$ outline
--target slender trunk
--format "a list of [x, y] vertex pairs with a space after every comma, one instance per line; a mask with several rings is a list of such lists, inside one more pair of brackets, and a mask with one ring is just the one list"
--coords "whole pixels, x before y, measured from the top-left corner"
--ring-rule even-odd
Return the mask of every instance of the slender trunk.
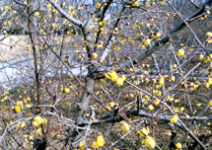
[[[81, 98], [77, 108], [77, 116], [75, 121], [76, 123], [86, 121], [86, 115], [85, 117], [88, 108], [91, 96], [87, 91], [84, 91]], [[71, 142], [72, 140], [72, 143], [70, 147], [70, 150], [77, 147], [78, 146], [80, 141], [79, 139], [82, 138], [82, 132], [76, 128], [75, 128], [71, 136], [72, 137]], [[86, 86], [85, 86], [88, 91], [92, 93], [94, 88], [94, 83], [95, 83], [94, 79], [90, 78], [91, 77], [86, 77]], [[80, 132], [81, 134], [77, 134]]]
[[[28, 27], [30, 39], [32, 47], [33, 52], [34, 62], [35, 75], [37, 87], [36, 86], [37, 90], [36, 88], [37, 94], [37, 99], [38, 105], [41, 105], [40, 90], [41, 85], [40, 87], [39, 74], [37, 64], [37, 56], [36, 52], [35, 43], [33, 38], [31, 25], [32, 23], [30, 19], [30, 16], [29, 16], [28, 21]], [[42, 140], [43, 140], [41, 144], [39, 145], [37, 149], [42, 150], [40, 149], [44, 150], [46, 148], [47, 140], [46, 142], [46, 137], [44, 129], [44, 127], [45, 126], [41, 125], [42, 133]], [[28, 16], [30, 13], [30, 5], [27, 9]], [[39, 113], [43, 112], [42, 111], [40, 107], [39, 108]], [[28, 4], [31, 2], [28, 0]]]

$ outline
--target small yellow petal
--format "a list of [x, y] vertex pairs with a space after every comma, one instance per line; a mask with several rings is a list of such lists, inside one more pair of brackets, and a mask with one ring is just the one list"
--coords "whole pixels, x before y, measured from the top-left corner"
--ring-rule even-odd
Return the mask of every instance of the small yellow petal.
[[176, 114], [175, 114], [171, 117], [170, 122], [173, 123], [177, 123], [179, 119], [178, 115]]

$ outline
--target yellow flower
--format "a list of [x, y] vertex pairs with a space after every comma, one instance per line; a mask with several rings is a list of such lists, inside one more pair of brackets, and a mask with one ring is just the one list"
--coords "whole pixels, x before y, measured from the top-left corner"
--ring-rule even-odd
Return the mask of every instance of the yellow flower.
[[94, 25], [92, 25], [88, 28], [91, 30], [95, 29], [94, 28]]
[[95, 140], [92, 144], [92, 147], [95, 148], [99, 148], [99, 146]]
[[16, 105], [21, 107], [23, 104], [23, 102], [21, 101], [17, 101], [17, 104]]
[[187, 113], [185, 116], [186, 119], [189, 119], [190, 117]]
[[155, 104], [156, 106], [160, 104], [160, 100], [159, 99], [155, 99], [157, 100], [154, 100], [153, 104], [154, 102], [154, 106]]
[[65, 88], [64, 91], [66, 93], [70, 93], [70, 89], [69, 88]]
[[200, 54], [199, 59], [200, 61], [204, 60], [204, 55], [202, 54]]
[[40, 116], [36, 116], [34, 119], [34, 121], [40, 122], [39, 123], [40, 125], [42, 122], [42, 118]]
[[81, 6], [77, 8], [79, 9], [77, 10], [82, 10], [84, 8]]
[[101, 7], [101, 3], [99, 1], [97, 4], [96, 2], [96, 7], [99, 8]]
[[171, 79], [171, 81], [175, 81], [175, 76], [172, 76]]
[[199, 107], [201, 106], [201, 103], [197, 103], [196, 106]]
[[20, 112], [21, 111], [21, 107], [17, 105], [16, 104], [15, 109], [16, 112]]
[[163, 85], [165, 81], [164, 82], [164, 78], [162, 78], [159, 80], [159, 84], [162, 85]]
[[184, 49], [179, 49], [178, 52], [179, 57], [180, 56], [184, 56], [185, 54], [185, 53]]
[[126, 39], [124, 39], [119, 42], [122, 44], [124, 44], [126, 41]]
[[209, 106], [212, 106], [212, 100], [209, 101]]
[[126, 76], [124, 74], [121, 78], [125, 81], [126, 80]]
[[26, 108], [30, 108], [34, 106], [31, 104], [26, 104], [25, 106]]
[[51, 4], [48, 4], [46, 5], [49, 10], [51, 10], [52, 6]]
[[158, 2], [161, 4], [159, 5], [164, 5], [164, 2], [162, 1]]
[[154, 108], [154, 107], [151, 103], [148, 107], [148, 108], [151, 112]]
[[[111, 110], [110, 104], [109, 104], [105, 106], [107, 107], [106, 108], [109, 110]], [[103, 112], [106, 112], [108, 110], [104, 109], [103, 108]]]
[[139, 6], [139, 2], [137, 0], [132, 4], [135, 6]]
[[141, 142], [144, 144], [146, 144], [144, 145], [150, 149], [153, 149], [156, 145], [154, 138], [150, 136], [148, 136]]
[[22, 122], [20, 126], [21, 128], [25, 127], [26, 123], [27, 122]]
[[208, 32], [205, 34], [209, 37], [212, 37], [212, 32]]
[[102, 24], [104, 23], [100, 22], [98, 24], [100, 27], [104, 25]]
[[32, 125], [36, 127], [40, 125], [38, 122], [34, 121], [33, 120]]
[[92, 55], [94, 60], [95, 59], [99, 56], [98, 55], [95, 51]]
[[134, 96], [131, 92], [129, 96], [133, 98]]
[[165, 135], [170, 136], [172, 136], [172, 133], [169, 131], [165, 133]]
[[103, 135], [101, 135], [97, 137], [96, 143], [97, 143], [99, 147], [102, 147], [105, 143], [105, 141]]
[[30, 135], [29, 138], [29, 140], [33, 140], [34, 136], [33, 138], [33, 135]]
[[41, 124], [46, 125], [47, 124], [47, 120], [40, 117], [41, 116], [36, 116], [34, 119], [33, 123], [32, 121], [33, 126], [37, 127], [38, 126]]
[[212, 85], [212, 78], [209, 78], [207, 82], [210, 84], [208, 85]]
[[40, 13], [38, 12], [33, 13], [37, 16], [39, 16]]
[[110, 73], [110, 77], [112, 81], [116, 81], [116, 80], [118, 77], [117, 73], [114, 71], [113, 71]]
[[205, 82], [207, 83], [204, 84], [206, 88], [209, 88], [210, 87], [209, 83]]
[[156, 35], [157, 38], [160, 38], [161, 37], [161, 33], [159, 31]]
[[177, 68], [177, 64], [173, 64], [173, 68]]
[[47, 125], [48, 121], [45, 117], [43, 120], [42, 118], [42, 125]]
[[[102, 28], [100, 28], [101, 33], [105, 32], [105, 30], [102, 26]], [[102, 45], [103, 47], [103, 44], [99, 44]]]
[[122, 121], [121, 123], [122, 125], [121, 126], [121, 130], [123, 130], [127, 132], [131, 131], [130, 130], [130, 126], [126, 121]]
[[9, 6], [5, 6], [5, 8], [10, 10], [11, 9], [11, 5], [7, 5]]
[[119, 78], [116, 80], [116, 84], [119, 86], [123, 86], [124, 82], [125, 81], [121, 78]]
[[145, 45], [150, 45], [151, 41], [150, 39], [145, 39], [144, 42]]
[[179, 119], [178, 115], [176, 114], [175, 114], [171, 117], [170, 122], [173, 123], [177, 123]]
[[139, 134], [143, 137], [146, 138], [144, 137], [148, 136], [149, 132], [150, 134], [149, 127], [145, 128], [143, 127], [140, 132], [139, 130], [138, 133]]
[[115, 103], [114, 102], [110, 102], [109, 105], [110, 107], [114, 107], [115, 105]]
[[108, 24], [107, 23], [107, 21], [103, 20], [102, 23], [104, 25]]
[[40, 129], [42, 128], [38, 128], [35, 132], [37, 133], [35, 134], [40, 134], [42, 130]]
[[86, 145], [85, 145], [84, 141], [80, 141], [79, 145], [79, 149], [81, 150], [85, 150], [86, 149]]
[[182, 147], [181, 143], [177, 143], [175, 146], [177, 147], [175, 148], [181, 149], [179, 148], [183, 148]]

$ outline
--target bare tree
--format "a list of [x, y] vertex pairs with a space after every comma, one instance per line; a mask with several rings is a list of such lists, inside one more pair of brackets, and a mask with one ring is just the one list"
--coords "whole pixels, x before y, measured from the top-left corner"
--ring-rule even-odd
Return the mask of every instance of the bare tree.
[[210, 9], [212, 4], [212, 0], [200, 1], [142, 1], [132, 0], [78, 1], [56, 0], [11, 0], [2, 2], [0, 18], [1, 34], [0, 70], [1, 92], [0, 100], [1, 106], [0, 145], [2, 149], [35, 149], [39, 150], [48, 149], [131, 149], [148, 148], [167, 149], [193, 149], [197, 148], [202, 149], [211, 148], [211, 127], [210, 123], [212, 119], [210, 113], [212, 105], [211, 95], [212, 75], [211, 54], [212, 33], [210, 29]]

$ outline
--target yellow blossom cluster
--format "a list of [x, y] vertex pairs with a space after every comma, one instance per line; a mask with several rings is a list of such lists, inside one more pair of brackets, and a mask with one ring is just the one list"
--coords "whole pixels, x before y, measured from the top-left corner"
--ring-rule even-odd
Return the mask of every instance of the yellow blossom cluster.
[[[114, 109], [115, 103], [113, 102], [111, 102], [107, 104], [106, 107], [108, 110], [111, 110], [113, 107]], [[103, 109], [104, 112], [106, 112], [106, 109]]]
[[43, 125], [47, 125], [48, 122], [46, 118], [42, 118], [41, 116], [36, 116], [33, 120], [32, 125], [33, 123], [33, 126], [37, 127], [42, 124]]
[[78, 55], [78, 59], [81, 60], [83, 57], [83, 55], [77, 50], [74, 52]]
[[118, 77], [118, 74], [114, 71], [110, 72], [109, 72], [105, 74], [105, 77], [112, 80], [114, 83], [115, 81], [118, 86], [123, 86], [125, 79], [126, 81], [126, 77], [124, 74], [122, 77]]
[[99, 2], [97, 2], [96, 5], [97, 8], [101, 8], [102, 4]]
[[24, 120], [22, 123], [18, 124], [18, 126], [16, 127], [23, 128], [26, 126], [26, 122]]
[[210, 54], [210, 55], [206, 57], [202, 54], [200, 54], [199, 59], [201, 61], [203, 61], [203, 63], [208, 63], [209, 61], [212, 62], [212, 54]]
[[[162, 92], [158, 90], [153, 90], [153, 92], [156, 96], [160, 97], [162, 94]], [[156, 89], [158, 86], [160, 85], [156, 85]]]
[[186, 109], [183, 107], [173, 107], [173, 111], [176, 113], [181, 113]]
[[209, 101], [209, 105], [211, 108], [212, 104], [212, 100]]
[[69, 15], [72, 17], [77, 14], [77, 12], [74, 8], [73, 6], [69, 5], [68, 10], [69, 8]]
[[156, 35], [157, 38], [160, 38], [161, 37], [161, 33], [159, 31]]
[[99, 56], [98, 55], [95, 51], [92, 55], [93, 59], [95, 59]]
[[165, 81], [165, 78], [163, 77], [161, 77], [158, 82], [159, 82], [160, 85], [164, 85]]
[[52, 5], [50, 4], [48, 4], [46, 5], [48, 10], [52, 10]]
[[80, 141], [79, 145], [79, 149], [81, 150], [85, 150], [86, 149], [86, 145], [84, 141]]
[[148, 137], [149, 132], [150, 134], [149, 127], [145, 128], [144, 126], [141, 130], [142, 131], [138, 131], [138, 134], [142, 136], [144, 139], [147, 135]]
[[181, 149], [182, 148], [182, 144], [180, 143], [176, 143], [176, 145], [175, 145], [177, 149]]
[[134, 27], [133, 25], [133, 30], [140, 29], [140, 26], [139, 25], [135, 25]]
[[177, 123], [179, 120], [179, 118], [177, 114], [175, 114], [171, 117], [170, 122], [173, 123]]
[[56, 14], [60, 13], [55, 9], [53, 9], [52, 12]]
[[156, 106], [160, 104], [160, 100], [159, 99], [155, 99], [153, 102], [155, 106], [156, 104]]
[[83, 6], [79, 6], [78, 9], [78, 10], [82, 10], [83, 8]]
[[180, 57], [185, 56], [185, 52], [183, 48], [182, 48], [178, 50], [178, 56], [182, 56]]
[[156, 143], [153, 137], [149, 136], [145, 136], [147, 137], [141, 142], [144, 144], [145, 144], [145, 146], [149, 148], [150, 149], [151, 149], [155, 148], [156, 144]]
[[11, 10], [12, 6], [12, 4], [10, 5], [6, 5], [5, 8], [9, 10]]
[[97, 48], [103, 48], [104, 44], [103, 40], [102, 42], [101, 40], [97, 46]]
[[93, 142], [92, 145], [93, 148], [97, 148], [104, 147], [102, 146], [106, 143], [104, 139], [103, 135], [99, 135], [96, 140], [96, 141]]
[[208, 32], [205, 34], [209, 37], [212, 37], [212, 32], [208, 31], [210, 32]]
[[126, 121], [122, 121], [121, 124], [121, 130], [128, 132], [130, 131], [130, 127], [131, 127]]
[[148, 39], [148, 38], [144, 40], [144, 44], [147, 46], [151, 44], [151, 39]]
[[93, 30], [95, 26], [93, 25], [92, 25], [88, 28], [91, 30]]
[[17, 101], [16, 106], [12, 107], [12, 110], [14, 110], [19, 113], [20, 111], [24, 109], [24, 106], [22, 101]]
[[107, 23], [104, 19], [103, 21], [101, 21], [97, 24], [101, 27], [107, 24]]
[[137, 0], [132, 4], [135, 6], [139, 6], [139, 1]]
[[144, 95], [143, 99], [142, 100], [143, 103], [146, 104], [148, 103], [150, 99], [148, 95]]

